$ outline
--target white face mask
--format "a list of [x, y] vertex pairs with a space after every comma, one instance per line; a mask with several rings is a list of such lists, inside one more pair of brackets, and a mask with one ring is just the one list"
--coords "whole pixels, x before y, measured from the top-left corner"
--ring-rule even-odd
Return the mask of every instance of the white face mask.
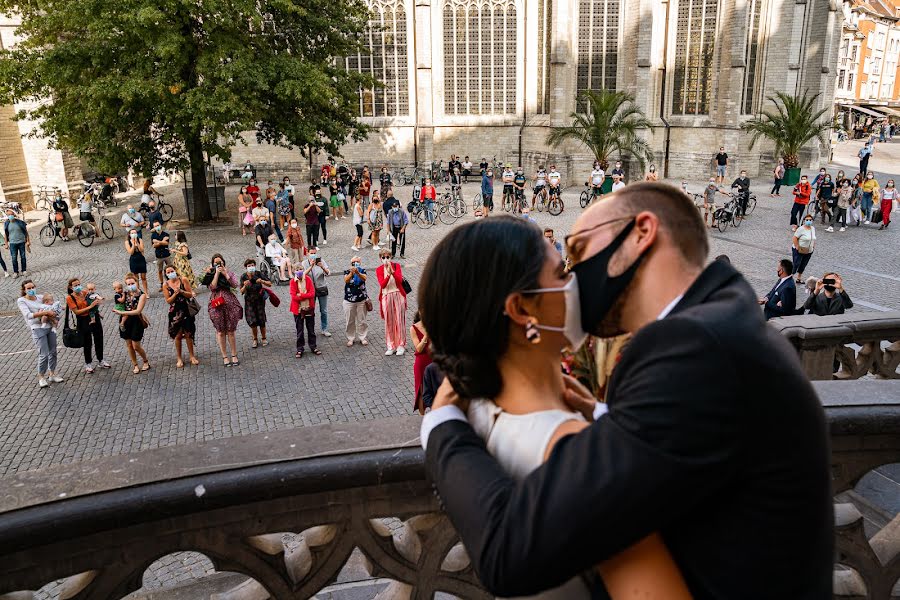
[[565, 322], [563, 327], [559, 327], [536, 324], [537, 329], [562, 333], [568, 342], [571, 350], [575, 351], [579, 349], [588, 337], [588, 333], [583, 330], [582, 324], [580, 298], [577, 277], [573, 272], [570, 279], [564, 286], [557, 288], [543, 288], [528, 290], [522, 293], [534, 294], [543, 293], [554, 293], [563, 292], [565, 300]]

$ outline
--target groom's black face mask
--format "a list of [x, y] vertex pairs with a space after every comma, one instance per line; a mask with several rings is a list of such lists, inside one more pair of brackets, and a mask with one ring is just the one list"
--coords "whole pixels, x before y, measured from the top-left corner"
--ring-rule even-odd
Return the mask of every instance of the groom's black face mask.
[[644, 255], [639, 256], [627, 270], [618, 276], [609, 276], [608, 271], [611, 258], [625, 240], [636, 224], [633, 219], [614, 240], [605, 248], [590, 258], [575, 265], [572, 269], [578, 280], [582, 327], [584, 331], [592, 335], [602, 336], [600, 325], [604, 319], [633, 279]]

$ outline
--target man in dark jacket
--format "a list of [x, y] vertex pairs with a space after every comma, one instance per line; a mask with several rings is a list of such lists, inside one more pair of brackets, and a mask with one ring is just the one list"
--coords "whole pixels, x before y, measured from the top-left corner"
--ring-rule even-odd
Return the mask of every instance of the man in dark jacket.
[[561, 438], [544, 465], [519, 482], [507, 475], [466, 421], [466, 400], [458, 397], [446, 379], [421, 427], [427, 470], [484, 586], [498, 596], [522, 596], [549, 589], [615, 555], [652, 532], [660, 532], [694, 598], [819, 600], [831, 597], [834, 550], [830, 460], [823, 410], [790, 344], [764, 322], [750, 286], [736, 270], [718, 260], [706, 266], [708, 243], [703, 222], [692, 202], [680, 191], [664, 184], [643, 182], [630, 185], [604, 203], [596, 203], [581, 215], [566, 243], [578, 284], [577, 303], [582, 331], [603, 337], [632, 333], [609, 382], [605, 406], [569, 389], [564, 399], [594, 423], [579, 433]]
[[763, 305], [765, 318], [767, 320], [778, 317], [793, 315], [796, 311], [796, 287], [792, 275], [792, 263], [790, 259], [782, 259], [779, 263], [777, 270], [779, 280], [765, 297], [759, 299], [758, 304]]
[[820, 316], [844, 314], [845, 310], [853, 307], [853, 303], [842, 285], [842, 278], [836, 273], [828, 273], [823, 278], [818, 280], [813, 293], [809, 295], [803, 307], [811, 314]]

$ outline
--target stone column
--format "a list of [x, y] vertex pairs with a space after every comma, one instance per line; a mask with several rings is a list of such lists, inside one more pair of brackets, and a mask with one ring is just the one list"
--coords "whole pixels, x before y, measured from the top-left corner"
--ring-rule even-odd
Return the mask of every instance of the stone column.
[[415, 142], [417, 146], [418, 161], [420, 165], [427, 164], [434, 159], [434, 110], [433, 103], [434, 95], [432, 87], [432, 42], [434, 37], [432, 30], [432, 7], [431, 0], [415, 0], [414, 29], [415, 75], [415, 93], [416, 103], [414, 116], [416, 125]]
[[577, 66], [575, 61], [578, 24], [578, 0], [552, 0], [553, 12], [551, 42], [550, 66], [551, 108], [550, 113], [553, 125], [558, 126], [567, 123], [569, 114], [575, 110]]

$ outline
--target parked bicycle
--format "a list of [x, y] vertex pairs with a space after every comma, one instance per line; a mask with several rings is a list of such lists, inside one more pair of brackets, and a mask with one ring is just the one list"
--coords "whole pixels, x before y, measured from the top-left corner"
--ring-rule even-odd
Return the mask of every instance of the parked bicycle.
[[34, 197], [35, 210], [51, 210], [54, 198], [61, 193], [58, 187], [51, 187], [44, 185], [38, 186], [38, 192]]
[[[57, 211], [48, 210], [48, 223], [40, 231], [39, 236], [41, 243], [44, 247], [48, 247], [52, 246], [56, 239], [61, 238], [62, 221], [57, 221], [55, 217]], [[90, 247], [93, 243], [95, 238], [101, 235], [94, 223], [87, 221], [82, 221], [74, 226], [72, 230], [80, 244], [85, 247]], [[100, 229], [103, 235], [108, 239], [112, 239], [114, 232], [113, 224], [105, 217], [100, 217], [101, 225]]]
[[428, 209], [423, 202], [413, 201], [408, 204], [407, 208], [410, 216], [410, 220], [416, 224], [418, 228], [427, 229], [433, 226], [435, 222], [435, 208]]
[[[167, 223], [173, 216], [173, 207], [165, 201], [163, 194], [156, 193], [151, 196], [156, 203], [156, 207], [163, 219], [163, 223]], [[142, 202], [140, 206], [139, 211], [146, 220], [150, 213], [149, 204]]]

